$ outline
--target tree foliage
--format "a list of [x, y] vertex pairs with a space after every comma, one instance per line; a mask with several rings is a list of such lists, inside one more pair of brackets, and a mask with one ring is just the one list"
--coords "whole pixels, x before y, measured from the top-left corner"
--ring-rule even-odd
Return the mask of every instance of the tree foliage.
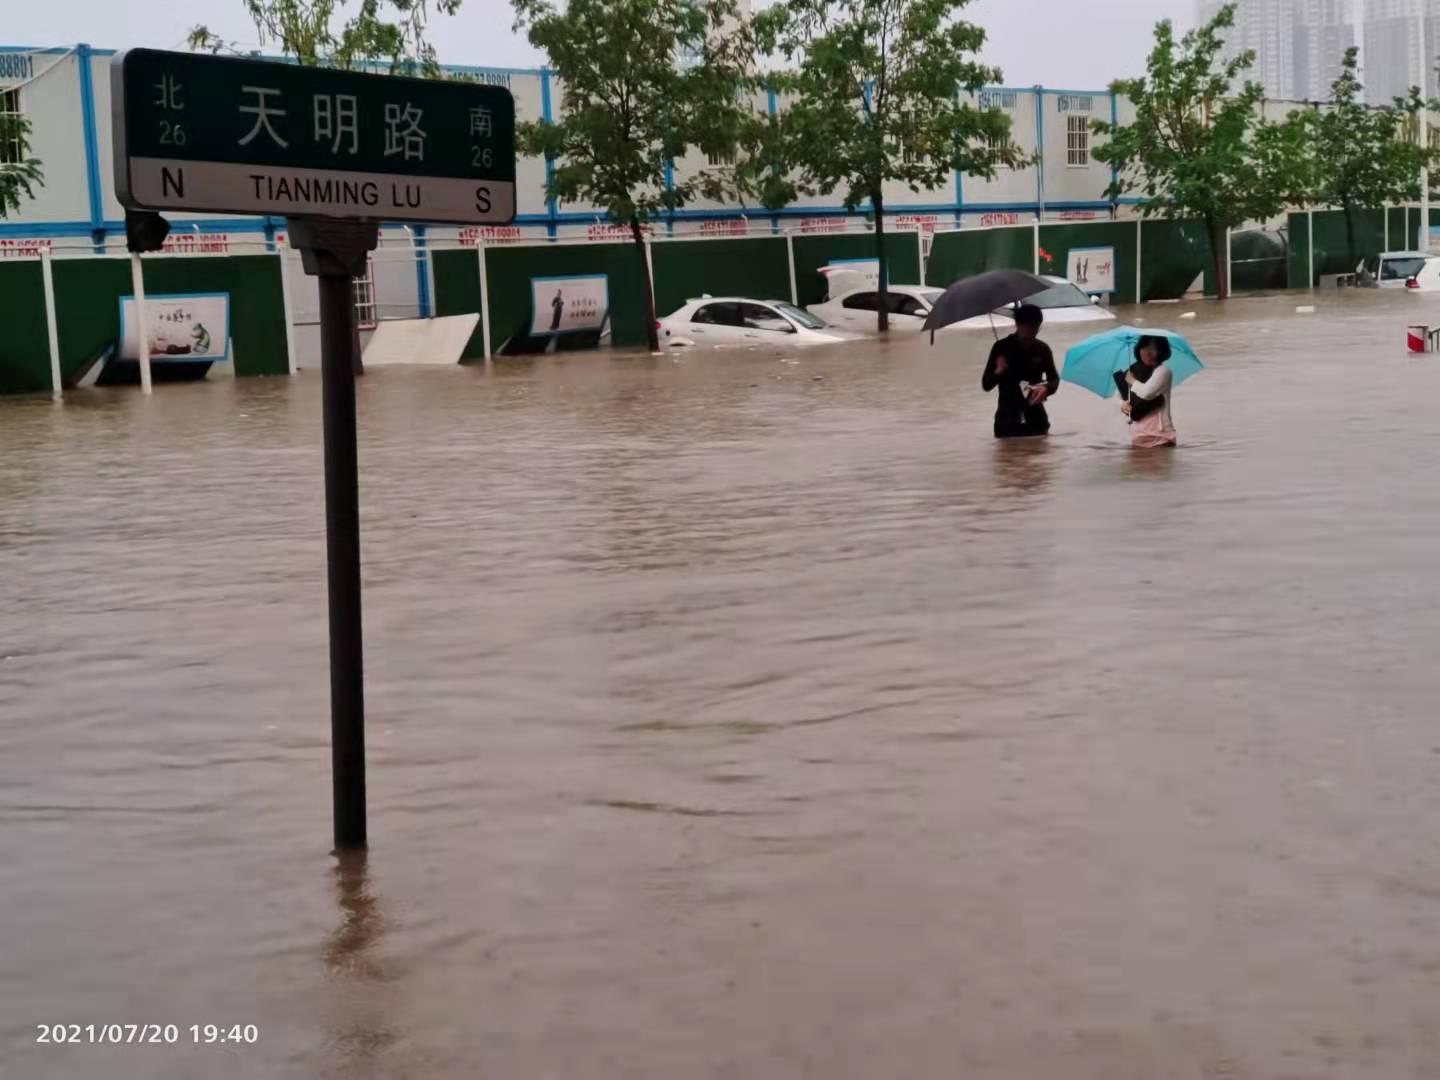
[[[455, 15], [464, 0], [357, 0], [353, 4], [346, 0], [240, 0], [257, 29], [262, 46], [272, 41], [301, 64], [330, 66], [346, 69], [387, 61], [393, 70], [414, 70], [433, 77], [439, 74], [439, 66], [426, 34], [430, 14]], [[191, 31], [188, 42], [192, 50], [235, 53], [243, 51], [236, 43], [226, 41], [201, 24]]]
[[0, 112], [0, 151], [5, 151], [0, 157], [0, 220], [20, 210], [22, 199], [34, 199], [34, 187], [43, 185], [43, 173], [40, 161], [30, 155], [29, 137], [30, 129], [29, 121], [17, 112]]
[[[648, 282], [649, 276], [643, 225], [702, 196], [714, 198], [754, 191], [769, 199], [783, 198], [783, 183], [771, 174], [778, 125], [751, 106], [750, 95], [758, 87], [753, 71], [755, 49], [749, 23], [738, 14], [733, 0], [569, 0], [562, 7], [548, 0], [515, 0], [516, 29], [524, 29], [531, 44], [546, 52], [562, 93], [557, 117], [519, 125], [518, 138], [522, 152], [543, 156], [553, 164], [547, 185], [550, 198], [601, 206], [612, 220], [629, 226]], [[695, 150], [715, 162], [738, 162], [676, 173], [671, 165]], [[645, 294], [652, 349], [657, 347], [652, 296], [647, 286]], [[739, 157], [742, 144], [771, 149]]]
[[[947, 185], [955, 172], [990, 177], [999, 164], [1022, 165], [1022, 157], [1009, 138], [1009, 120], [1000, 110], [978, 110], [962, 95], [1001, 81], [1001, 72], [977, 61], [986, 38], [984, 29], [956, 17], [970, 0], [781, 0], [756, 18], [765, 49], [778, 51], [792, 67], [773, 78], [786, 97], [781, 132], [786, 167], [793, 171], [799, 189], [827, 194], [840, 190], [846, 207], [855, 211], [868, 201], [874, 212], [882, 294], [887, 286], [883, 236], [884, 191], [887, 183], [900, 182], [917, 192]], [[889, 324], [884, 302], [878, 318], [882, 330]]]
[[1292, 119], [1303, 126], [1308, 153], [1305, 159], [1309, 203], [1341, 208], [1345, 212], [1350, 259], [1357, 262], [1354, 215], [1357, 209], [1383, 207], [1391, 203], [1415, 200], [1421, 197], [1422, 170], [1434, 160], [1434, 153], [1418, 139], [1418, 123], [1424, 107], [1417, 87], [1408, 97], [1380, 107], [1362, 104], [1357, 49], [1351, 48], [1344, 57], [1341, 73], [1333, 84], [1329, 101], [1308, 111], [1292, 114]]
[[642, 222], [682, 207], [705, 194], [723, 194], [727, 165], [716, 165], [675, 176], [669, 166], [694, 150], [719, 163], [734, 159], [747, 132], [753, 140], [768, 123], [749, 103], [747, 93], [755, 87], [752, 37], [729, 0], [571, 0], [560, 9], [547, 0], [515, 0], [517, 27], [525, 29], [532, 44], [545, 51], [563, 92], [557, 118], [520, 125], [521, 148], [555, 162], [549, 195], [557, 199], [598, 204], [618, 223]]
[[1250, 52], [1223, 61], [1224, 32], [1234, 26], [1236, 4], [1224, 7], [1209, 23], [1176, 39], [1170, 20], [1158, 22], [1145, 76], [1116, 82], [1111, 90], [1129, 99], [1136, 115], [1128, 125], [1094, 121], [1093, 131], [1107, 140], [1094, 151], [1094, 157], [1116, 169], [1116, 179], [1106, 194], [1112, 201], [1136, 193], [1141, 215], [1200, 219], [1206, 224], [1221, 296], [1229, 293], [1222, 247], [1227, 229], [1254, 220], [1267, 220], [1301, 196], [1305, 186], [1304, 155], [1295, 153], [1303, 134], [1293, 123], [1267, 124], [1262, 114], [1263, 88], [1257, 83], [1240, 81], [1255, 59]]

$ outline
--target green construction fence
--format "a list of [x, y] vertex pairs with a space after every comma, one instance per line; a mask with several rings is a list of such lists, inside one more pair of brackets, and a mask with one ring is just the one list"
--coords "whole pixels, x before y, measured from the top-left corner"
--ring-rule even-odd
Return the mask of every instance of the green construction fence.
[[1139, 223], [1133, 220], [1041, 224], [1038, 229], [1039, 257], [1035, 225], [941, 232], [934, 236], [926, 271], [927, 284], [941, 287], [989, 269], [1017, 269], [1030, 271], [1038, 265], [1041, 273], [1066, 277], [1071, 251], [1084, 248], [1112, 249], [1115, 261], [1113, 302], [1126, 304], [1141, 300], [1179, 299], [1201, 275], [1207, 295], [1216, 293], [1208, 240], [1200, 223], [1150, 220]]
[[735, 238], [687, 241], [669, 241], [652, 245], [656, 310], [661, 317], [674, 311], [690, 300], [705, 295], [744, 295], [760, 299], [789, 300], [791, 296], [786, 239], [782, 236], [764, 236], [756, 238]]
[[[643, 310], [642, 268], [634, 245], [627, 242], [541, 245], [508, 245], [432, 252], [431, 256], [437, 316], [481, 312], [481, 258], [484, 262], [489, 325], [493, 352], [511, 337], [527, 333], [532, 317], [531, 279], [539, 277], [562, 277], [601, 274], [607, 275], [613, 343], [620, 345], [640, 345], [646, 341]], [[484, 357], [484, 318], [476, 328], [462, 356], [468, 360]]]
[[532, 316], [532, 278], [581, 276], [591, 274], [607, 274], [612, 338], [615, 345], [638, 346], [648, 341], [644, 314], [643, 267], [635, 244], [628, 242], [496, 247], [486, 249], [489, 315], [493, 345], [497, 346], [512, 336], [528, 332]]
[[1139, 233], [1134, 222], [1100, 222], [1096, 223], [1066, 223], [1055, 225], [1042, 225], [1039, 231], [1041, 254], [1041, 273], [1066, 277], [1071, 251], [1091, 248], [1100, 248], [1113, 251], [1115, 291], [1111, 295], [1112, 303], [1129, 304], [1136, 302]]
[[[872, 234], [817, 233], [792, 235], [798, 303], [805, 306], [823, 301], [826, 295], [826, 283], [818, 271], [831, 262], [873, 258], [877, 255], [876, 237]], [[914, 231], [886, 232], [884, 240], [888, 263], [888, 281], [895, 284], [922, 285], [922, 264], [920, 234]]]
[[[1344, 210], [1329, 210], [1292, 213], [1288, 216], [1289, 248], [1287, 283], [1293, 288], [1310, 288], [1321, 276], [1353, 273], [1359, 263], [1367, 257], [1384, 251], [1413, 250], [1421, 245], [1421, 211], [1415, 207], [1393, 207], [1386, 210], [1353, 210], [1354, 248], [1352, 253]], [[1440, 223], [1439, 211], [1431, 211], [1431, 225]], [[1313, 234], [1313, 265], [1311, 259], [1311, 238]]]
[[32, 393], [51, 390], [51, 379], [45, 297], [42, 266], [39, 259], [0, 260], [0, 327], [5, 328], [0, 340], [0, 393]]
[[[477, 313], [480, 309], [480, 272], [479, 253], [473, 249], [434, 250], [430, 255], [434, 294], [435, 314], [440, 317]], [[466, 359], [477, 359], [483, 357], [482, 328], [478, 323], [462, 355]]]
[[1197, 278], [1201, 278], [1204, 296], [1214, 296], [1218, 294], [1214, 268], [1214, 256], [1208, 231], [1202, 222], [1154, 219], [1141, 222], [1141, 301], [1180, 299], [1189, 291]]
[[[232, 362], [236, 376], [277, 375], [289, 372], [288, 343], [281, 262], [276, 255], [153, 257], [143, 261], [146, 295], [218, 293], [229, 294]], [[120, 297], [132, 295], [131, 268], [128, 259], [96, 257], [52, 259], [61, 375], [68, 384], [91, 359], [118, 340], [120, 333]], [[51, 390], [48, 332], [41, 260], [27, 259], [0, 264], [0, 325], [7, 329], [0, 347], [0, 393], [42, 392]]]
[[1035, 231], [1033, 225], [937, 232], [933, 237], [926, 269], [926, 284], [945, 288], [954, 282], [988, 270], [1005, 269], [1033, 271], [1035, 263]]
[[[634, 347], [646, 343], [641, 267], [634, 243], [492, 245], [481, 249], [438, 250], [431, 253], [437, 315], [444, 316], [481, 311], [481, 261], [483, 256], [492, 351], [531, 325], [532, 278], [607, 274], [613, 340], [617, 346]], [[817, 271], [833, 261], [875, 258], [877, 248], [874, 234], [823, 234], [659, 241], [650, 244], [656, 311], [662, 317], [701, 295], [739, 295], [788, 301], [794, 295], [801, 305], [820, 302], [825, 296], [825, 281]], [[889, 280], [900, 285], [921, 283], [921, 251], [918, 232], [908, 231], [885, 235]], [[483, 319], [463, 354], [470, 360], [484, 356]]]
[[1291, 213], [1287, 218], [1288, 247], [1287, 252], [1287, 283], [1290, 288], [1299, 289], [1312, 287], [1315, 283], [1310, 276], [1310, 241], [1308, 223], [1308, 215], [1304, 213]]

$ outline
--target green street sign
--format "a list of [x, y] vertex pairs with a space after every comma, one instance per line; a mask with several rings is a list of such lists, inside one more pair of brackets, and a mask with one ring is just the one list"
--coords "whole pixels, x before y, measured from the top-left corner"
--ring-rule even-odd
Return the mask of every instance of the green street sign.
[[510, 222], [515, 210], [514, 100], [507, 89], [474, 83], [415, 79], [272, 62], [134, 48], [115, 57], [111, 69], [116, 192], [121, 204], [132, 209], [490, 224]]

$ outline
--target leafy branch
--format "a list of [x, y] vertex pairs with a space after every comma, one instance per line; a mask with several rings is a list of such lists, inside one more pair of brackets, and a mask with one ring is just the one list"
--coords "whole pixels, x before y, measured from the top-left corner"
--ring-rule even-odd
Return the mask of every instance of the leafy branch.
[[0, 166], [0, 220], [20, 210], [22, 198], [33, 199], [35, 187], [44, 185], [41, 162], [30, 155], [29, 137], [31, 129], [29, 120], [17, 112], [0, 112], [0, 151], [4, 151]]
[[[359, 0], [352, 8], [347, 0], [241, 0], [259, 35], [261, 47], [272, 42], [303, 65], [348, 69], [387, 61], [392, 71], [418, 72], [428, 77], [439, 77], [440, 69], [433, 47], [426, 36], [431, 13], [454, 16], [464, 0]], [[218, 36], [204, 25], [197, 25], [189, 34], [188, 43], [191, 50], [252, 56], [255, 52]]]

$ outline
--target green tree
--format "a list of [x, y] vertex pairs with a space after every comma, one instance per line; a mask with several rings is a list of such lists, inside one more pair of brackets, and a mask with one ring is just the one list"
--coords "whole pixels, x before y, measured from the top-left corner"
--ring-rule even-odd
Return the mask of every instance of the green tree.
[[874, 217], [881, 299], [878, 328], [888, 329], [888, 264], [884, 244], [885, 184], [898, 181], [916, 192], [947, 185], [956, 172], [990, 178], [998, 165], [1021, 165], [1022, 157], [1009, 138], [1009, 120], [1000, 110], [978, 110], [961, 96], [1002, 80], [1000, 71], [977, 62], [986, 38], [984, 29], [956, 18], [970, 0], [782, 0], [756, 18], [765, 50], [777, 50], [792, 67], [773, 78], [785, 95], [784, 130], [786, 162], [801, 189], [826, 194], [841, 190], [845, 207], [853, 212], [867, 202]]
[[1344, 212], [1350, 265], [1357, 265], [1361, 257], [1356, 244], [1355, 214], [1357, 210], [1381, 208], [1391, 203], [1420, 199], [1422, 170], [1434, 160], [1434, 153], [1418, 139], [1419, 118], [1424, 108], [1418, 88], [1412, 89], [1410, 95], [1389, 105], [1368, 106], [1360, 102], [1362, 87], [1358, 77], [1357, 49], [1351, 48], [1345, 55], [1339, 77], [1334, 81], [1329, 101], [1303, 113], [1293, 114], [1309, 135], [1309, 203], [1340, 208]]
[[1252, 81], [1235, 86], [1255, 60], [1250, 52], [1222, 61], [1223, 32], [1234, 26], [1236, 4], [1225, 6], [1209, 23], [1176, 39], [1170, 20], [1158, 22], [1145, 76], [1113, 83], [1112, 91], [1130, 100], [1136, 114], [1131, 124], [1092, 123], [1094, 132], [1108, 139], [1093, 155], [1116, 169], [1116, 179], [1106, 193], [1113, 200], [1138, 192], [1140, 214], [1171, 219], [1193, 218], [1204, 222], [1220, 297], [1229, 295], [1224, 246], [1228, 228], [1272, 217], [1305, 189], [1304, 162], [1287, 151], [1295, 147], [1298, 129], [1294, 123], [1266, 124], [1262, 114], [1263, 88]]
[[30, 155], [29, 137], [30, 129], [29, 121], [17, 112], [0, 111], [0, 220], [20, 210], [22, 198], [33, 199], [35, 186], [43, 185], [41, 162]]
[[[411, 70], [438, 77], [440, 68], [426, 34], [430, 12], [454, 16], [464, 0], [358, 0], [352, 5], [345, 0], [240, 0], [258, 30], [261, 45], [276, 41], [284, 53], [302, 64], [330, 66], [347, 69], [388, 61], [392, 70]], [[192, 50], [235, 53], [243, 51], [235, 43], [226, 41], [201, 24], [191, 31], [188, 42]]]
[[714, 161], [736, 160], [743, 142], [759, 146], [774, 138], [776, 127], [756, 114], [748, 95], [758, 87], [752, 70], [755, 52], [749, 23], [738, 15], [733, 0], [570, 0], [559, 8], [547, 0], [515, 0], [516, 28], [526, 30], [530, 43], [545, 52], [562, 88], [558, 119], [520, 124], [517, 137], [523, 151], [555, 162], [547, 187], [550, 198], [601, 206], [612, 221], [629, 227], [641, 269], [645, 321], [652, 351], [659, 349], [644, 225], [700, 197], [715, 198], [748, 190], [778, 200], [784, 182], [775, 178], [765, 154], [748, 155], [742, 163], [673, 175], [670, 164], [696, 149]]

